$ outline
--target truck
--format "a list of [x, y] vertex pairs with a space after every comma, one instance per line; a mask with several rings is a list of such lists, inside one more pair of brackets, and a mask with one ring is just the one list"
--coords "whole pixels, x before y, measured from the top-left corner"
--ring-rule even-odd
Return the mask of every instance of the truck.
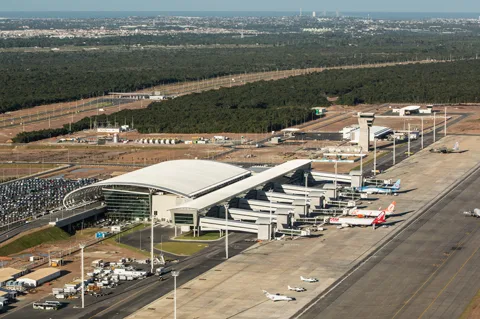
[[157, 269], [156, 267], [155, 274], [156, 276], [160, 276], [166, 274], [167, 272], [165, 267], [158, 267]]
[[33, 305], [33, 309], [50, 310], [58, 310], [61, 306], [63, 304], [57, 301], [46, 301], [44, 302], [34, 302]]

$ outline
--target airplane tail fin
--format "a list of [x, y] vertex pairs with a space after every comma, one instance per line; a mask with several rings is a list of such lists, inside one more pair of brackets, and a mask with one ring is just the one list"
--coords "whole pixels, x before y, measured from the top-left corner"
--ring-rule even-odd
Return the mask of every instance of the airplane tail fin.
[[387, 213], [383, 212], [377, 217], [376, 217], [372, 223], [374, 225], [380, 224], [386, 222], [386, 214]]
[[304, 280], [306, 279], [302, 276], [300, 276], [301, 281], [302, 280]]
[[453, 149], [454, 151], [458, 151], [459, 149], [459, 142], [457, 141], [454, 145]]
[[395, 209], [396, 203], [394, 200], [387, 208], [385, 211], [387, 213], [393, 213]]
[[289, 285], [287, 286], [288, 290], [292, 290], [292, 286], [291, 288]]
[[265, 290], [262, 290], [265, 295], [267, 295], [269, 293]]
[[401, 180], [399, 180], [401, 179], [397, 180], [395, 184], [393, 185], [392, 189], [396, 189], [396, 190], [400, 189]]

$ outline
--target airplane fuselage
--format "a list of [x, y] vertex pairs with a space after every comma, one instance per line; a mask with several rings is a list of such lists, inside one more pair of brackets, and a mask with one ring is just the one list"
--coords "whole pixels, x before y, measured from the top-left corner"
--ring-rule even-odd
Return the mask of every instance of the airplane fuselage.
[[[382, 212], [383, 211], [377, 210], [367, 210], [351, 209], [348, 213], [347, 215], [351, 216], [364, 217], [378, 217]], [[388, 213], [387, 214], [388, 216]]]
[[329, 224], [338, 225], [345, 225], [364, 226], [370, 226], [374, 222], [374, 218], [368, 218], [348, 217], [332, 217], [327, 219]]

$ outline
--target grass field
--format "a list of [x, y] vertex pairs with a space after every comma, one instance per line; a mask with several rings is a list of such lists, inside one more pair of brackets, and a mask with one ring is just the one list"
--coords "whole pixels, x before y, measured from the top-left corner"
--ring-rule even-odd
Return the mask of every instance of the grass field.
[[208, 247], [208, 244], [199, 243], [177, 242], [164, 242], [162, 248], [160, 244], [158, 244], [154, 246], [158, 249], [163, 249], [164, 252], [175, 254], [175, 255], [188, 256], [192, 255]]
[[70, 238], [70, 235], [59, 228], [55, 227], [51, 227], [29, 234], [17, 239], [12, 242], [7, 244], [0, 248], [0, 256], [6, 256], [15, 254], [27, 249], [37, 246], [41, 244], [53, 242], [63, 240]]
[[176, 237], [175, 238], [175, 239], [186, 240], [193, 240], [191, 241], [200, 240], [216, 240], [220, 238], [221, 238], [219, 232], [206, 232], [202, 233], [199, 237], [193, 237], [193, 233], [191, 232], [189, 232]]
[[[139, 224], [124, 232], [106, 239], [106, 242], [120, 247], [134, 251], [146, 256], [150, 256], [150, 252], [149, 252], [121, 243], [121, 238], [124, 236], [129, 234], [140, 230], [145, 228], [148, 224]], [[120, 243], [116, 241], [119, 237], [120, 239]]]

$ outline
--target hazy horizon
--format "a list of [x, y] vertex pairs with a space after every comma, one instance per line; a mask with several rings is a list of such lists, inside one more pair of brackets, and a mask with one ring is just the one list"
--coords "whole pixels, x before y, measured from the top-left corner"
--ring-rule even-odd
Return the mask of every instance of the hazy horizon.
[[405, 0], [401, 1], [369, 0], [358, 1], [354, 0], [339, 0], [333, 3], [327, 3], [321, 4], [313, 0], [299, 0], [295, 2], [284, 0], [245, 0], [241, 1], [223, 0], [178, 0], [166, 3], [156, 0], [144, 0], [140, 2], [134, 2], [127, 0], [85, 0], [81, 1], [65, 0], [1, 0], [0, 5], [0, 11], [24, 11], [28, 12], [37, 11], [132, 11], [140, 12], [147, 11], [241, 11], [258, 12], [262, 11], [273, 12], [296, 12], [303, 8], [304, 12], [319, 11], [325, 11], [366, 12], [428, 12], [451, 13], [467, 13], [480, 10], [480, 2], [476, 0], [460, 0], [456, 2], [441, 0]]

